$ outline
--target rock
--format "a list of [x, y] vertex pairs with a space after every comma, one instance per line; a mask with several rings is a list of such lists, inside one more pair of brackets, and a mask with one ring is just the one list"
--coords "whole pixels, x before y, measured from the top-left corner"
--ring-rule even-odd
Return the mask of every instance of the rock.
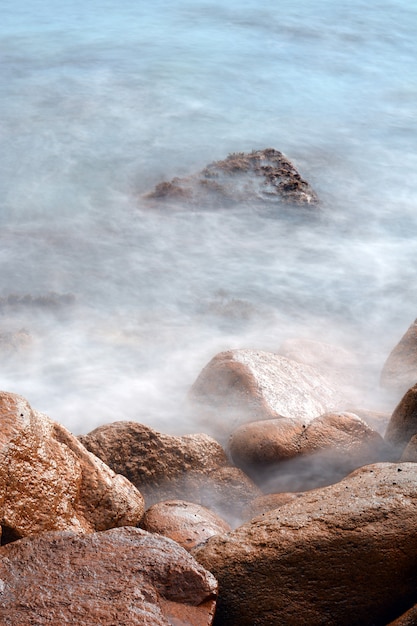
[[184, 550], [176, 543], [164, 537], [150, 534], [137, 528], [119, 528], [84, 536], [70, 531], [45, 533], [4, 546], [0, 550], [0, 623], [4, 626], [16, 626], [33, 624], [37, 626], [70, 624], [74, 626], [167, 626], [175, 624], [187, 624], [191, 626], [207, 626], [212, 625], [217, 587], [214, 577], [206, 571]]
[[220, 353], [215, 356], [202, 371], [190, 390], [189, 399], [200, 414], [206, 413], [207, 429], [219, 438], [231, 433], [240, 423], [284, 417], [301, 419], [307, 422], [328, 411], [341, 409], [346, 402], [341, 393], [312, 367], [285, 358], [274, 353], [247, 349], [240, 349]]
[[144, 514], [144, 502], [142, 496], [132, 484], [121, 475], [117, 475], [99, 459], [87, 451], [69, 431], [46, 416], [33, 410], [24, 398], [10, 393], [0, 392], [0, 521], [3, 531], [3, 543], [47, 530], [73, 530], [84, 532], [103, 530], [117, 526], [136, 525]]
[[395, 409], [388, 424], [385, 436], [385, 440], [395, 447], [398, 453], [399, 458], [410, 440], [417, 432], [417, 384], [409, 389]]
[[225, 533], [231, 529], [227, 523], [207, 508], [197, 504], [178, 500], [172, 500], [155, 504], [147, 510], [141, 523], [141, 527], [149, 532], [163, 535], [172, 539], [188, 551], [202, 543], [211, 536]]
[[410, 326], [399, 342], [393, 349], [387, 359], [382, 369], [380, 382], [382, 386], [391, 389], [404, 393], [409, 388], [417, 384], [417, 318]]
[[302, 493], [283, 492], [271, 494], [263, 495], [256, 498], [248, 505], [244, 511], [244, 517], [246, 521], [248, 521], [255, 517], [276, 509], [304, 494]]
[[413, 435], [404, 450], [401, 457], [401, 462], [412, 462], [417, 463], [417, 435]]
[[314, 419], [306, 424], [299, 420], [284, 418], [255, 422], [241, 426], [232, 434], [229, 444], [230, 453], [235, 464], [242, 469], [266, 491], [301, 491], [332, 483], [361, 465], [389, 459], [390, 450], [381, 436], [356, 415], [346, 413], [327, 413]]
[[158, 184], [153, 191], [145, 195], [145, 199], [159, 202], [168, 201], [195, 206], [222, 205], [233, 203], [258, 202], [276, 202], [301, 206], [316, 205], [318, 201], [317, 195], [306, 181], [302, 179], [295, 167], [282, 153], [272, 149], [266, 149], [245, 153], [230, 154], [225, 160], [212, 163], [199, 173], [183, 178], [175, 178], [171, 181]]
[[220, 592], [215, 624], [233, 626], [251, 626], [255, 624], [279, 624], [283, 626], [299, 624], [335, 626], [368, 626], [387, 623], [402, 614], [417, 601], [417, 540], [415, 530], [417, 522], [417, 466], [413, 464], [399, 464], [381, 463], [360, 468], [337, 484], [308, 493], [222, 536], [213, 537], [192, 552], [196, 559], [218, 578]]
[[116, 472], [124, 475], [143, 493], [148, 507], [158, 502], [175, 499], [185, 500], [209, 507], [223, 515], [239, 515], [240, 509], [251, 499], [260, 494], [259, 490], [242, 471], [231, 467], [224, 450], [220, 444], [209, 436], [202, 434], [175, 436], [164, 434], [138, 423], [121, 421], [104, 425], [79, 438], [85, 447], [99, 457]]

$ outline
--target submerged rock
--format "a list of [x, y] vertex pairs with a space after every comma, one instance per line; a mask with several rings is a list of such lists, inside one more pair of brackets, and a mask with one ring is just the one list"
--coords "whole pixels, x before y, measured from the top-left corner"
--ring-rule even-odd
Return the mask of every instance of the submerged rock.
[[50, 532], [24, 539], [0, 548], [0, 622], [2, 626], [44, 625], [103, 626], [167, 626], [175, 624], [186, 624], [190, 626], [211, 626], [214, 614], [217, 588], [217, 581], [181, 547], [169, 539], [134, 528], [121, 528], [83, 536], [72, 532]]
[[48, 530], [75, 530], [79, 532], [91, 532], [119, 526], [139, 524], [144, 512], [144, 499], [136, 488], [123, 476], [116, 474], [98, 458], [86, 450], [74, 435], [48, 417], [33, 410], [25, 399], [14, 394], [0, 392], [0, 523], [3, 532], [2, 539], [4, 543]]
[[182, 178], [175, 178], [171, 181], [158, 184], [153, 191], [145, 195], [146, 199], [160, 202], [168, 201], [197, 206], [252, 202], [279, 202], [291, 205], [314, 205], [318, 203], [318, 197], [312, 188], [300, 175], [293, 164], [280, 152], [271, 148], [247, 153], [237, 153], [229, 155], [226, 159], [212, 163], [199, 173]]
[[276, 509], [260, 516], [225, 535], [213, 537], [192, 552], [196, 559], [218, 578], [220, 591], [215, 625], [246, 626], [273, 624], [288, 626], [307, 624], [311, 626], [361, 626], [382, 625], [402, 614], [417, 601], [417, 539], [415, 530], [417, 522], [417, 465], [410, 463], [381, 463], [360, 468], [337, 484], [307, 493]]

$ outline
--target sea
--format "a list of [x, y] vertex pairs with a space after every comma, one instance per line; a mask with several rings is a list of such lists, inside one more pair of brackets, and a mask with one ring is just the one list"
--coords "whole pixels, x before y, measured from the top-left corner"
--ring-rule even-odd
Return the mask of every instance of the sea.
[[[201, 432], [198, 415], [185, 409], [187, 393], [202, 369], [218, 351], [247, 348], [277, 352], [286, 339], [305, 338], [344, 347], [357, 356], [369, 391], [357, 401], [370, 410], [391, 411], [398, 400], [379, 387], [379, 373], [390, 351], [417, 316], [417, 5], [410, 0], [350, 0], [255, 0], [88, 0], [0, 0], [0, 389], [24, 396], [37, 409], [79, 434], [116, 420], [134, 420], [168, 433]], [[306, 211], [249, 203], [244, 206], [150, 206], [143, 197], [160, 182], [192, 174], [234, 152], [248, 152], [272, 147], [284, 153], [316, 191], [321, 204]]]

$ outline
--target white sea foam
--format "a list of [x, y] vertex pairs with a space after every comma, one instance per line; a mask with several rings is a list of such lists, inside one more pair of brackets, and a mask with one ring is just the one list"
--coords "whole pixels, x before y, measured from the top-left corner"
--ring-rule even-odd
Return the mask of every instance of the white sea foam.
[[[406, 0], [374, 7], [361, 0], [349, 4], [293, 2], [175, 2], [132, 3], [117, 1], [61, 4], [17, 1], [2, 8], [1, 67], [0, 241], [1, 289], [0, 333], [24, 328], [32, 335], [32, 345], [2, 359], [0, 387], [26, 396], [33, 406], [80, 433], [112, 419], [136, 419], [172, 432], [199, 430], [199, 424], [185, 421], [181, 400], [203, 366], [219, 350], [244, 347], [275, 350], [285, 338], [299, 335], [340, 343], [359, 352], [377, 392], [368, 402], [379, 407], [382, 396], [377, 387], [378, 372], [388, 352], [416, 316], [417, 288], [415, 260], [416, 206], [415, 19]], [[323, 200], [319, 217], [283, 219], [258, 207], [221, 211], [152, 211], [141, 203], [140, 195], [162, 180], [191, 173], [232, 152], [268, 147], [279, 149], [292, 159]]]

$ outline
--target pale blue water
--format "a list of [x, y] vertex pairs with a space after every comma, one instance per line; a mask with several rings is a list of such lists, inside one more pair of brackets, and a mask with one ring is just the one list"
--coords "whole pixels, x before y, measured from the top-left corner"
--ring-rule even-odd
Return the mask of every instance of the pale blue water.
[[[417, 206], [416, 195], [417, 9], [413, 2], [314, 2], [187, 2], [178, 0], [145, 2], [43, 2], [0, 1], [0, 244], [0, 334], [25, 328], [32, 337], [31, 347], [1, 359], [0, 387], [26, 396], [33, 405], [79, 433], [114, 419], [137, 419], [163, 429], [198, 430], [198, 424], [182, 423], [181, 400], [205, 363], [219, 350], [238, 347], [276, 349], [286, 337], [303, 336], [342, 343], [364, 353], [364, 367], [374, 383], [387, 353], [417, 315]], [[162, 180], [193, 172], [233, 151], [275, 147], [292, 159], [323, 200], [319, 218], [286, 221], [256, 208], [219, 211], [149, 211], [139, 196]], [[55, 291], [55, 306], [38, 299]], [[31, 298], [11, 304], [10, 294]], [[382, 396], [377, 389], [371, 404], [380, 405]]]

